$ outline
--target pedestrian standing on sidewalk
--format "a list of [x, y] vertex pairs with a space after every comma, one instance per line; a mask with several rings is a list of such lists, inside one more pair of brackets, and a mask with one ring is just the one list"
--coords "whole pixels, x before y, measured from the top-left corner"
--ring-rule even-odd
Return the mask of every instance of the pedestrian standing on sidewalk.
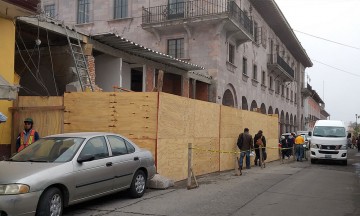
[[252, 137], [249, 133], [249, 129], [245, 127], [244, 132], [245, 133], [241, 133], [238, 138], [237, 145], [241, 152], [240, 151], [239, 167], [240, 171], [242, 170], [243, 166], [243, 160], [246, 155], [246, 169], [250, 169], [250, 153], [252, 149], [254, 149], [252, 138]]
[[[256, 156], [254, 162], [256, 167], [258, 164], [258, 160], [259, 162], [259, 166], [261, 166], [261, 162], [262, 161], [266, 160], [265, 156], [266, 152], [265, 148], [261, 148], [263, 157], [262, 160], [260, 160], [260, 147], [266, 147], [266, 140], [264, 135], [263, 137], [263, 133], [262, 130], [259, 130], [257, 134], [254, 137], [254, 144], [255, 152]], [[260, 143], [261, 145], [261, 146], [259, 145]]]
[[359, 153], [360, 151], [360, 133], [357, 140], [357, 147]]
[[294, 154], [293, 149], [293, 147], [295, 143], [295, 135], [296, 134], [292, 133], [288, 136], [287, 140], [287, 144], [289, 149], [288, 150], [288, 155], [290, 156]]
[[300, 135], [298, 135], [295, 139], [296, 155], [297, 161], [303, 162], [302, 161], [303, 156], [304, 152], [304, 148], [303, 145], [305, 141], [304, 142], [304, 138]]
[[286, 155], [287, 158], [291, 157], [289, 155], [289, 152], [287, 140], [285, 137], [286, 136], [281, 136], [281, 141], [282, 155], [282, 159], [284, 159]]

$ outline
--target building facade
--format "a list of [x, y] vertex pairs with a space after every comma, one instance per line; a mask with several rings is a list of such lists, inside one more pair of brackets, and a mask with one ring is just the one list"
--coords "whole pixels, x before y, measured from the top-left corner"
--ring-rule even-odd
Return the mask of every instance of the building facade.
[[133, 1], [129, 0], [43, 0], [42, 5], [45, 13], [53, 18], [75, 26], [90, 35], [113, 33], [156, 50], [166, 53], [179, 59], [204, 66], [207, 74], [213, 78], [207, 94], [209, 101], [246, 110], [259, 111], [265, 114], [277, 114], [279, 118], [279, 125], [280, 133], [304, 129], [304, 98], [301, 90], [304, 85], [304, 75], [306, 67], [311, 67], [312, 63], [274, 0], [265, 1], [261, 0], [158, 0], [154, 1], [144, 0]]
[[18, 84], [19, 80], [14, 69], [15, 61], [15, 28], [14, 21], [17, 16], [27, 16], [36, 14], [38, 5], [40, 4], [40, 0], [30, 0], [26, 1], [14, 0], [0, 0], [0, 29], [2, 33], [0, 35], [0, 76], [0, 112], [8, 117], [6, 122], [0, 124], [0, 129], [1, 133], [0, 140], [0, 159], [1, 161], [3, 156], [11, 155], [10, 154], [12, 127], [12, 113], [9, 108], [13, 107], [13, 100], [15, 100], [17, 95], [17, 89], [16, 84]]
[[305, 98], [304, 103], [304, 118], [305, 130], [311, 131], [313, 128], [317, 120], [324, 120], [329, 119], [330, 115], [325, 109], [325, 103], [321, 98], [318, 93], [314, 90], [310, 84], [307, 84], [305, 89], [304, 87], [302, 91]]

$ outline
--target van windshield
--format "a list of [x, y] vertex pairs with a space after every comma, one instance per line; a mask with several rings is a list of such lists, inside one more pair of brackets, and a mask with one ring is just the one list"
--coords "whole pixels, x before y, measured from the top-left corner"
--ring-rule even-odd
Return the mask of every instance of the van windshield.
[[340, 127], [322, 126], [317, 126], [314, 128], [313, 135], [313, 136], [324, 137], [346, 137], [346, 132], [344, 127]]

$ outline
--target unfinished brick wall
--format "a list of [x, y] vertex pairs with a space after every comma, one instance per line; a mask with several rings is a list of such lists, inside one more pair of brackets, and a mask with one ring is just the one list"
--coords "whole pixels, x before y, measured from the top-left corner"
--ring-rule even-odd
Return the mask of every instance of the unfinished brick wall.
[[146, 92], [150, 92], [154, 90], [154, 85], [155, 71], [153, 67], [148, 65], [146, 65]]
[[96, 81], [95, 83], [96, 77], [95, 64], [95, 60], [94, 56], [90, 55], [89, 55], [87, 56], [86, 56], [88, 67], [89, 74], [91, 82], [93, 85], [94, 91], [102, 91], [102, 89], [96, 85]]

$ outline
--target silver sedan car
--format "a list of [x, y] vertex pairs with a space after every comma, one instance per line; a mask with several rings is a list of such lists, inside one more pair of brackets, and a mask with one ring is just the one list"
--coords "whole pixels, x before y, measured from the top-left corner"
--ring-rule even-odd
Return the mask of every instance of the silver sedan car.
[[105, 195], [123, 190], [128, 190], [131, 196], [137, 198], [144, 194], [148, 180], [155, 175], [156, 170], [151, 152], [140, 148], [128, 139], [120, 135], [108, 133], [72, 133], [49, 136], [41, 139], [30, 145], [7, 161], [0, 161], [0, 215], [10, 216], [15, 215], [41, 215], [62, 216], [64, 207]]

